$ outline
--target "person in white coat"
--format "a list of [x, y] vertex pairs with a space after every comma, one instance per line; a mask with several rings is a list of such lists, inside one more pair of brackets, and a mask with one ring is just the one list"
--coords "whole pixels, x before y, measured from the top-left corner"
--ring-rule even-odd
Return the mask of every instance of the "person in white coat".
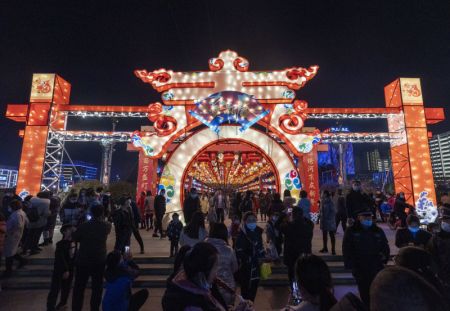
[[23, 267], [26, 263], [26, 259], [18, 254], [18, 249], [23, 233], [24, 229], [28, 222], [27, 217], [25, 213], [22, 209], [22, 203], [18, 200], [14, 200], [9, 204], [12, 213], [8, 219], [6, 225], [6, 235], [4, 247], [4, 252], [6, 269], [2, 277], [7, 277], [11, 276], [14, 259], [20, 262], [18, 268]]

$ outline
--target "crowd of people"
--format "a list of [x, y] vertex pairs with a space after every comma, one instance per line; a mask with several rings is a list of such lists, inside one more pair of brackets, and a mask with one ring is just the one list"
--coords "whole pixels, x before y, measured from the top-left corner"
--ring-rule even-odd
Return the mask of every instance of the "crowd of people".
[[[166, 200], [164, 189], [154, 196], [151, 191], [141, 193], [136, 203], [129, 193], [113, 202], [110, 192], [101, 189], [82, 189], [78, 192], [71, 192], [62, 200], [52, 192], [42, 192], [22, 199], [12, 192], [5, 193], [0, 217], [0, 250], [5, 258], [5, 269], [2, 278], [12, 276], [14, 261], [18, 262], [17, 269], [27, 264], [27, 257], [41, 252], [43, 247], [54, 243], [53, 234], [59, 216], [62, 239], [56, 243], [54, 267], [47, 302], [47, 310], [58, 310], [66, 306], [72, 289], [72, 310], [82, 310], [87, 282], [91, 280], [90, 310], [139, 310], [148, 298], [148, 290], [144, 289], [132, 293], [132, 285], [139, 272], [130, 250], [132, 234], [144, 254], [144, 244], [139, 230], [153, 231], [153, 237], [170, 240], [170, 256], [175, 258], [174, 270], [168, 280], [162, 302], [163, 310], [254, 310], [254, 304], [263, 270], [269, 264], [283, 264], [287, 267], [292, 306], [287, 309], [296, 310], [448, 310], [450, 297], [450, 203], [445, 195], [441, 198], [440, 216], [437, 223], [424, 228], [413, 207], [407, 204], [403, 192], [396, 195], [379, 192], [371, 195], [364, 192], [359, 181], [355, 180], [347, 194], [343, 189], [321, 191], [319, 214], [311, 214], [312, 204], [306, 191], [301, 190], [298, 202], [287, 189], [282, 195], [271, 191], [232, 193], [219, 190], [212, 194], [204, 193], [199, 194], [195, 188], [190, 189], [183, 202], [182, 213], [170, 213], [171, 220], [166, 226], [162, 221], [166, 213]], [[351, 270], [358, 287], [359, 297], [349, 293], [339, 301], [335, 298], [330, 270], [322, 257], [313, 254], [312, 243], [315, 223], [321, 226], [323, 246], [318, 253], [336, 255], [336, 234], [339, 224], [343, 230], [342, 252], [345, 268]], [[401, 251], [394, 258], [394, 265], [386, 266], [391, 258], [389, 243], [379, 222], [386, 222], [396, 231], [395, 244]], [[113, 228], [115, 232], [114, 250], [108, 254], [106, 241]], [[394, 285], [409, 284], [409, 290], [395, 290]]]

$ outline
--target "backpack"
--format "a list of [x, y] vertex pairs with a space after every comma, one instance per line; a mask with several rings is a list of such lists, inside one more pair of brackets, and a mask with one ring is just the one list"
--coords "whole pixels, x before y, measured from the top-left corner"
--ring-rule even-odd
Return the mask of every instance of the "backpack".
[[31, 205], [31, 206], [28, 207], [26, 211], [27, 219], [28, 217], [29, 222], [37, 222], [39, 219], [40, 218], [39, 215], [37, 208]]

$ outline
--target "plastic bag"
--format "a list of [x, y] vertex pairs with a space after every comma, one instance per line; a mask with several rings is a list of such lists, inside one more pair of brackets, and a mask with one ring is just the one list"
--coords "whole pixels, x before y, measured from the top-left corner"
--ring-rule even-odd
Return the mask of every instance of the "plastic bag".
[[260, 268], [260, 275], [262, 280], [265, 280], [269, 278], [269, 277], [272, 273], [271, 267], [270, 263], [263, 263]]
[[277, 251], [276, 247], [272, 241], [270, 241], [266, 250], [267, 255], [270, 259], [274, 261], [279, 260], [279, 255]]

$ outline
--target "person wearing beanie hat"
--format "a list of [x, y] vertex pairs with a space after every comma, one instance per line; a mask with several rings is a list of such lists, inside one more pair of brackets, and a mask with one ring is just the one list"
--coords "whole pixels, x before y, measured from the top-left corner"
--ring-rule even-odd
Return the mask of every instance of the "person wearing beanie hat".
[[347, 228], [343, 238], [342, 248], [345, 268], [352, 269], [352, 273], [356, 281], [361, 299], [368, 308], [369, 305], [369, 293], [370, 285], [378, 272], [382, 270], [389, 259], [390, 253], [389, 245], [387, 239], [383, 230], [374, 223], [372, 219], [372, 212], [368, 209], [358, 211], [357, 220], [353, 226]]
[[447, 299], [450, 301], [450, 204], [444, 204], [441, 217], [441, 230], [436, 234], [432, 236], [427, 245], [427, 250], [433, 255], [433, 259], [436, 263], [438, 267], [438, 276], [442, 282], [446, 290]]
[[424, 230], [420, 229], [420, 221], [418, 217], [414, 215], [409, 215], [406, 220], [407, 228], [401, 228], [397, 230], [396, 234], [395, 245], [399, 248], [407, 246], [416, 246], [424, 248], [427, 244], [431, 237], [430, 233]]

